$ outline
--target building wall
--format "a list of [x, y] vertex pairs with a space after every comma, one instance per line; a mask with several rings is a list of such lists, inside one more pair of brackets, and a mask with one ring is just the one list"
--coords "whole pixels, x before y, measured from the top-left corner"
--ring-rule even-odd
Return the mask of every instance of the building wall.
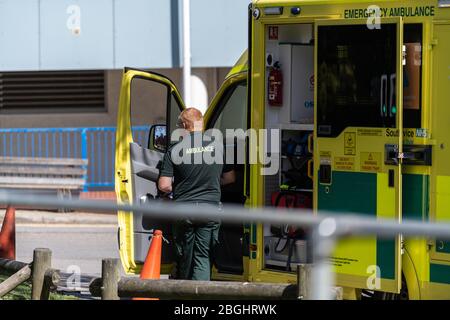
[[[45, 112], [39, 109], [24, 112], [20, 111], [13, 113], [0, 111], [0, 128], [71, 127], [90, 127], [115, 126], [117, 121], [117, 114], [122, 72], [122, 70], [107, 70], [105, 78], [105, 109], [101, 111], [86, 111], [78, 112], [73, 109], [60, 109]], [[165, 99], [155, 99], [155, 95], [146, 87], [142, 87], [136, 91], [134, 96], [142, 102], [149, 101], [153, 103], [153, 108], [138, 108], [133, 109], [133, 114], [132, 123], [138, 125], [145, 125], [163, 121], [165, 117], [165, 110], [162, 109], [165, 104]], [[206, 85], [208, 93], [208, 102], [210, 102], [230, 68], [193, 68], [193, 74], [201, 78]], [[157, 72], [165, 75], [174, 81], [177, 87], [181, 89], [182, 77], [182, 70], [178, 68], [171, 69], [153, 69]], [[138, 104], [142, 107], [143, 103]]]
[[[176, 68], [182, 66], [182, 0], [0, 0], [0, 71], [114, 69], [120, 69], [128, 65], [140, 68]], [[247, 46], [247, 7], [250, 0], [191, 0], [191, 45], [192, 67], [230, 67]]]
[[[115, 126], [122, 68], [128, 66], [144, 69], [151, 69], [168, 76], [181, 88], [182, 70], [182, 0], [0, 0], [0, 72], [70, 70], [106, 70], [105, 85], [106, 102], [103, 110], [78, 110], [73, 109], [14, 111], [0, 109], [0, 128], [65, 127]], [[209, 103], [228, 71], [247, 46], [247, 7], [250, 0], [191, 0], [191, 38], [192, 74], [200, 78], [206, 87]], [[152, 111], [140, 111], [133, 115], [135, 124], [143, 124], [161, 121], [164, 113], [161, 106], [163, 102], [158, 98]], [[135, 95], [142, 101], [155, 99], [150, 90], [143, 89]], [[200, 101], [195, 105], [204, 111], [206, 106]]]

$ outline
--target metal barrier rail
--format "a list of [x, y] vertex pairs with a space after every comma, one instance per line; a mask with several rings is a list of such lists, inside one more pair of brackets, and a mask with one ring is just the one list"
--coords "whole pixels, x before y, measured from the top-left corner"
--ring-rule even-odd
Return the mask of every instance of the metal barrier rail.
[[[298, 226], [308, 226], [313, 228], [313, 255], [315, 267], [312, 273], [312, 298], [318, 300], [331, 299], [330, 289], [333, 285], [334, 281], [328, 259], [332, 252], [337, 239], [356, 235], [377, 235], [383, 237], [394, 237], [400, 234], [407, 236], [438, 237], [445, 239], [450, 239], [450, 223], [436, 223], [412, 221], [405, 220], [401, 222], [385, 219], [377, 219], [352, 215], [347, 213], [339, 215], [335, 212], [320, 212], [320, 215], [304, 214], [297, 213], [311, 213], [311, 211], [297, 209], [265, 208], [246, 208], [228, 205], [224, 207], [224, 211], [216, 214], [220, 220], [233, 223], [253, 223], [288, 224]], [[4, 204], [32, 206], [36, 208], [45, 207], [98, 211], [109, 211], [140, 212], [147, 216], [169, 219], [183, 218], [187, 215], [200, 220], [208, 220], [215, 217], [209, 208], [197, 207], [193, 210], [192, 205], [169, 203], [162, 201], [155, 201], [148, 205], [115, 204], [107, 201], [91, 200], [58, 199], [53, 197], [29, 196], [0, 191], [0, 203]]]
[[[85, 186], [85, 192], [89, 189], [101, 187], [110, 189], [114, 188], [115, 143], [116, 131], [116, 127], [87, 127], [85, 128], [22, 128], [0, 129], [0, 156], [7, 157], [29, 157], [62, 158], [80, 158], [89, 160], [87, 182]], [[140, 144], [145, 144], [148, 138], [149, 126], [137, 126], [133, 127], [133, 140]]]

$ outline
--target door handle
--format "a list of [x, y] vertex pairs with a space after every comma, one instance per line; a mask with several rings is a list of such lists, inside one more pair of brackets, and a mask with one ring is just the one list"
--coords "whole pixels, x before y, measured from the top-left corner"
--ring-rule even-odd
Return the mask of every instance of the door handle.
[[395, 187], [395, 171], [393, 169], [389, 169], [388, 174], [388, 187], [392, 188]]
[[120, 178], [122, 183], [127, 183], [128, 181], [128, 180], [124, 174], [123, 175], [122, 171], [118, 170], [120, 171], [117, 171], [117, 174], [119, 178]]
[[413, 165], [432, 166], [432, 145], [404, 145], [403, 150], [402, 165]]
[[413, 165], [430, 166], [432, 163], [432, 145], [403, 145], [403, 152], [399, 152], [398, 145], [388, 144], [385, 147], [385, 153], [386, 155], [385, 160], [385, 164], [392, 165], [398, 165], [401, 161], [403, 165]]
[[324, 184], [331, 184], [332, 174], [331, 164], [321, 164], [319, 168], [319, 183]]
[[399, 146], [396, 144], [386, 144], [385, 147], [385, 164], [388, 165], [399, 165], [399, 160], [401, 157], [400, 153], [399, 152]]

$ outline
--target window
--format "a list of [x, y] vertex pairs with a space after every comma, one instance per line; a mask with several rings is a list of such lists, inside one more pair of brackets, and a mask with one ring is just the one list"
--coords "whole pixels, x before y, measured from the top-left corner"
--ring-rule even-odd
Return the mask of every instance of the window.
[[105, 79], [103, 71], [41, 71], [37, 72], [0, 72], [0, 110], [40, 109], [58, 109], [103, 108], [105, 107]]
[[[222, 133], [225, 143], [228, 141], [227, 138], [234, 138], [234, 144], [225, 144], [227, 159], [226, 158], [227, 163], [242, 163], [243, 159], [242, 156], [246, 154], [244, 149], [245, 141], [241, 135], [236, 136], [234, 135], [227, 137], [226, 132], [227, 129], [234, 130], [238, 129], [247, 130], [247, 85], [246, 81], [242, 81], [229, 88], [224, 95], [217, 108], [217, 112], [213, 116], [210, 123], [209, 128], [219, 129]], [[239, 195], [242, 195], [243, 182], [239, 179], [243, 178], [243, 167], [235, 166], [235, 171], [239, 173], [238, 183], [232, 184], [232, 186], [239, 186]]]
[[[173, 93], [171, 93], [171, 88], [167, 84], [146, 78], [136, 76], [131, 80], [130, 95], [130, 102], [131, 122], [132, 126], [138, 126], [163, 125], [168, 124], [167, 133], [170, 133], [177, 129], [176, 125], [178, 117], [181, 112], [180, 104]], [[169, 140], [172, 135], [168, 135]]]
[[421, 116], [422, 66], [422, 24], [406, 24], [404, 27], [404, 43], [406, 51], [406, 63], [403, 68], [404, 85], [403, 96], [403, 127], [408, 128], [421, 128]]
[[320, 26], [318, 32], [318, 69], [317, 82], [318, 97], [317, 106], [318, 136], [331, 137], [336, 137], [347, 127], [395, 127], [397, 109], [396, 102], [396, 74], [397, 40], [395, 24], [383, 24], [381, 29], [369, 30], [366, 25]]
[[218, 110], [218, 114], [215, 115], [211, 122], [213, 124], [209, 127], [220, 129], [224, 135], [227, 129], [247, 129], [247, 87], [246, 82], [240, 82], [235, 86], [229, 89], [229, 93], [225, 94], [225, 98], [221, 101]]
[[166, 109], [168, 92], [169, 88], [165, 85], [146, 78], [136, 76], [131, 80], [130, 91], [130, 100], [131, 122], [132, 126], [139, 126], [143, 125], [146, 126], [156, 124], [165, 124], [166, 120]]

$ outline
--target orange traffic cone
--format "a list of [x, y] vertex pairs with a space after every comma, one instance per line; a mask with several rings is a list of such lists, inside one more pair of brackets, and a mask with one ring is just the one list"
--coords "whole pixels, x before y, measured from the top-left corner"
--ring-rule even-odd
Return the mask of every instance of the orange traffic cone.
[[[140, 275], [140, 279], [160, 279], [161, 256], [162, 246], [162, 230], [154, 230], [149, 250], [147, 255]], [[159, 300], [156, 298], [135, 298], [132, 300]]]
[[1, 231], [0, 232], [0, 258], [10, 259], [11, 260], [15, 260], [16, 255], [15, 248], [15, 208], [8, 205], [6, 212], [3, 222]]

